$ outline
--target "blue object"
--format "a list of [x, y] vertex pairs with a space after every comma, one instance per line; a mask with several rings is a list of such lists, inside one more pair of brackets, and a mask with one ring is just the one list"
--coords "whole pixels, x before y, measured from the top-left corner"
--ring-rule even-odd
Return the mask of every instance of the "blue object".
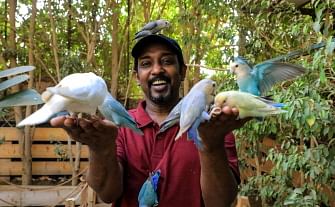
[[158, 170], [151, 173], [150, 173], [148, 178], [144, 183], [141, 188], [139, 193], [138, 198], [139, 207], [150, 207], [157, 206], [158, 204], [158, 200], [157, 191], [160, 174], [160, 170]]
[[236, 74], [237, 78], [237, 82], [240, 91], [250, 93], [257, 96], [264, 96], [267, 91], [275, 84], [287, 80], [292, 79], [296, 77], [305, 73], [305, 68], [300, 66], [288, 63], [280, 62], [275, 62], [265, 61], [259, 64], [252, 66], [245, 58], [241, 57], [236, 57], [230, 65], [230, 71]]

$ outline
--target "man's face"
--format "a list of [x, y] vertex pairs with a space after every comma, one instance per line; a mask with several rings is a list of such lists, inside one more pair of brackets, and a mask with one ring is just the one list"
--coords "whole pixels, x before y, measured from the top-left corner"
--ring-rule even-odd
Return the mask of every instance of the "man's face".
[[158, 44], [153, 44], [144, 49], [142, 53], [138, 58], [137, 79], [143, 90], [146, 97], [156, 104], [166, 104], [171, 101], [175, 100], [179, 98], [179, 88], [182, 81], [184, 77], [184, 68], [181, 70], [178, 62], [177, 55], [172, 51], [166, 45], [156, 43]]

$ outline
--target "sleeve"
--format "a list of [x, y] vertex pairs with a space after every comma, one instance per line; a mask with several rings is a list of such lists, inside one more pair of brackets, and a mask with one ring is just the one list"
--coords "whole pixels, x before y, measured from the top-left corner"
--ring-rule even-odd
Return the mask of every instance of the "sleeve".
[[232, 132], [225, 136], [225, 150], [227, 155], [228, 163], [229, 161], [229, 166], [234, 174], [239, 185], [240, 181], [241, 182], [240, 178], [240, 174], [238, 164], [238, 159], [236, 147], [235, 141], [235, 137], [233, 133]]

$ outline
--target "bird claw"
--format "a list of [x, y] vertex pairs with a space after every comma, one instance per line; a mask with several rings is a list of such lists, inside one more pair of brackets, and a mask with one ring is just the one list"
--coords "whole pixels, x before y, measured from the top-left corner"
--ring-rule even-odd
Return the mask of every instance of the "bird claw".
[[210, 112], [210, 117], [213, 117], [214, 118], [218, 116], [222, 113], [222, 109], [221, 108], [216, 106], [215, 108], [214, 106]]

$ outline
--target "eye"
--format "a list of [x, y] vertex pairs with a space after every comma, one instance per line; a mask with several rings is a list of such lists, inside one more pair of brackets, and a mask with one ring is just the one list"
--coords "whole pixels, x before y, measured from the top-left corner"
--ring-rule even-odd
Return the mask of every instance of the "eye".
[[173, 57], [164, 57], [166, 58], [162, 58], [161, 63], [162, 61], [162, 65], [171, 65], [175, 63], [175, 61]]
[[142, 60], [139, 65], [141, 68], [146, 68], [150, 66], [151, 64], [152, 63], [148, 60]]
[[235, 66], [237, 69], [239, 65], [237, 64]]
[[211, 85], [215, 88], [216, 87], [216, 83], [214, 83]]

